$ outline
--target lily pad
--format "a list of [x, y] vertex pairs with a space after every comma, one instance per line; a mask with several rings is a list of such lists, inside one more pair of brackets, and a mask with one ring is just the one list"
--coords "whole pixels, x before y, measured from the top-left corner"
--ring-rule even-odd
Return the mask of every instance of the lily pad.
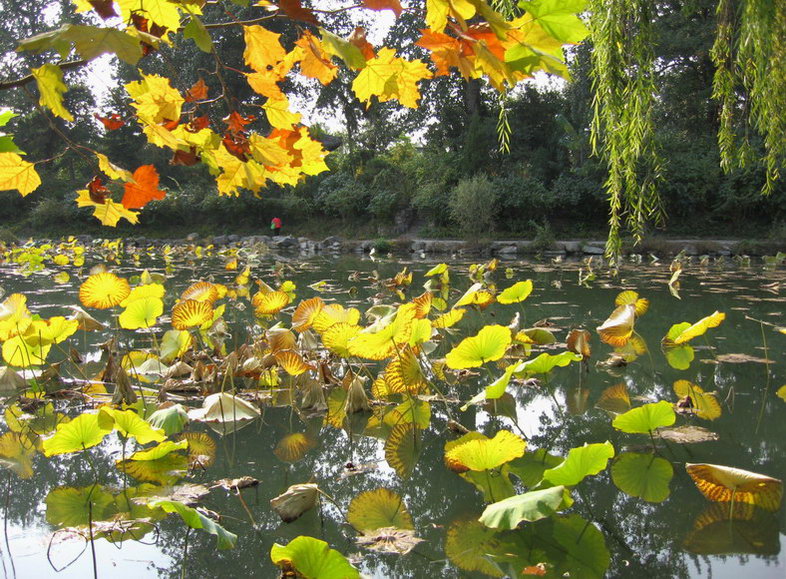
[[403, 500], [397, 493], [385, 488], [381, 488], [371, 491], [366, 491], [358, 495], [351, 501], [347, 514], [347, 521], [360, 532], [372, 531], [383, 528], [393, 527], [403, 529], [414, 529], [412, 518], [407, 510]]
[[659, 401], [661, 402], [646, 404], [630, 410], [616, 417], [612, 423], [613, 427], [624, 432], [631, 433], [642, 433], [647, 434], [661, 427], [672, 425], [677, 419], [671, 404], [666, 401]]
[[535, 521], [552, 515], [562, 508], [568, 508], [572, 503], [569, 492], [564, 486], [560, 485], [545, 489], [532, 491], [504, 499], [487, 506], [479, 519], [481, 523], [491, 528], [512, 530], [516, 528], [523, 521]]
[[285, 546], [275, 543], [271, 549], [270, 554], [273, 563], [281, 568], [286, 573], [296, 572], [300, 576], [311, 579], [359, 579], [360, 575], [357, 569], [339, 552], [329, 547], [326, 542], [307, 536], [298, 536]]
[[649, 502], [663, 502], [670, 494], [669, 485], [673, 475], [673, 469], [672, 464], [660, 457], [650, 454], [644, 454], [627, 452], [619, 455], [611, 468], [612, 480], [617, 487], [627, 494], [641, 498]]

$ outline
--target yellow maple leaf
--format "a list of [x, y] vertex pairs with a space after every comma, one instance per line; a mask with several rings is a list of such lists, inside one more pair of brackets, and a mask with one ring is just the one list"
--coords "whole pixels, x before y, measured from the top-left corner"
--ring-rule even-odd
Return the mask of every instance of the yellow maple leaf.
[[126, 182], [133, 181], [133, 174], [127, 170], [119, 167], [110, 162], [107, 156], [100, 153], [96, 153], [97, 159], [98, 157], [99, 169], [107, 175], [111, 179], [117, 179]]
[[466, 29], [466, 21], [474, 16], [476, 12], [476, 8], [470, 0], [426, 0], [426, 21], [427, 27], [435, 31], [442, 32], [447, 24], [448, 15], [460, 23]]
[[63, 103], [63, 95], [68, 89], [63, 80], [63, 73], [60, 67], [54, 64], [46, 64], [38, 68], [33, 68], [31, 72], [36, 81], [40, 95], [40, 104], [50, 109], [55, 115], [73, 123], [74, 118], [72, 114], [66, 109]]
[[259, 72], [264, 72], [270, 67], [275, 67], [286, 58], [286, 52], [279, 40], [280, 34], [275, 33], [259, 25], [243, 26], [246, 47], [243, 54], [244, 60], [248, 66]]
[[247, 81], [253, 90], [259, 94], [271, 98], [280, 98], [283, 94], [278, 84], [281, 79], [278, 74], [273, 73], [270, 71], [263, 71], [245, 74]]
[[171, 86], [168, 79], [154, 74], [150, 75], [141, 74], [142, 80], [129, 83], [124, 86], [132, 100], [131, 105], [136, 109], [139, 120], [145, 125], [156, 125], [161, 122], [179, 120], [184, 99], [178, 90]]
[[94, 207], [93, 215], [105, 226], [115, 227], [120, 219], [124, 218], [132, 224], [138, 224], [138, 212], [129, 210], [121, 204], [108, 199], [103, 203], [97, 203], [91, 199], [87, 189], [77, 190], [76, 202], [78, 207]]
[[301, 138], [295, 143], [294, 148], [300, 151], [301, 155], [300, 164], [300, 169], [304, 174], [311, 175], [316, 175], [329, 169], [324, 160], [327, 154], [322, 145], [322, 143], [311, 138], [306, 127], [300, 127]]
[[292, 154], [275, 139], [267, 138], [257, 134], [252, 134], [249, 138], [249, 145], [251, 154], [256, 161], [267, 166], [279, 166], [288, 165], [292, 162], [293, 158]]
[[41, 180], [35, 169], [34, 164], [23, 160], [18, 154], [10, 152], [2, 152], [0, 155], [0, 191], [5, 190], [18, 190], [21, 195], [25, 196], [35, 190], [41, 184]]
[[289, 110], [289, 101], [287, 97], [283, 95], [280, 98], [274, 99], [269, 98], [262, 107], [266, 112], [267, 118], [272, 127], [287, 129], [300, 122], [301, 117], [300, 113], [294, 113]]
[[337, 66], [332, 63], [330, 56], [324, 49], [321, 42], [321, 39], [311, 34], [310, 31], [306, 31], [300, 39], [296, 42], [296, 46], [300, 48], [302, 52], [300, 64], [300, 70], [303, 75], [308, 77], [317, 79], [324, 85], [328, 84], [337, 76]]
[[395, 56], [395, 50], [388, 48], [382, 48], [374, 59], [367, 61], [366, 67], [361, 71], [353, 82], [352, 87], [357, 97], [368, 104], [372, 96], [377, 96], [382, 102], [397, 98], [405, 106], [416, 108], [420, 94], [417, 87], [417, 82], [423, 79], [432, 77], [431, 73], [423, 62], [419, 60], [408, 61]]
[[[169, 0], [116, 0], [121, 10], [121, 17], [124, 22], [129, 22], [132, 14], [140, 14], [154, 23], [164, 27], [169, 31], [176, 32], [180, 26], [180, 13], [176, 2]], [[196, 14], [201, 14], [201, 10], [197, 3], [189, 2], [188, 7], [189, 12]]]

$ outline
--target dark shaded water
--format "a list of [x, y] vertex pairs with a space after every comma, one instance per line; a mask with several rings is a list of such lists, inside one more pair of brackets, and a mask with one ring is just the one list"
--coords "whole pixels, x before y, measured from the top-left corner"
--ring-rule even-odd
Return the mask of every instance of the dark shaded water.
[[[402, 479], [386, 460], [385, 438], [368, 426], [368, 415], [356, 415], [343, 430], [326, 424], [322, 416], [305, 417], [288, 407], [264, 407], [262, 419], [224, 437], [195, 422], [188, 429], [207, 432], [218, 445], [214, 464], [188, 473], [187, 481], [209, 486], [219, 479], [252, 476], [261, 484], [238, 495], [217, 487], [202, 503], [222, 515], [222, 525], [239, 536], [235, 550], [217, 552], [213, 535], [186, 531], [180, 520], [170, 515], [140, 541], [95, 542], [99, 577], [165, 576], [189, 576], [273, 577], [277, 573], [269, 558], [270, 546], [304, 535], [320, 538], [355, 561], [364, 573], [377, 577], [458, 577], [483, 575], [462, 567], [462, 558], [445, 546], [449, 536], [471, 537], [484, 504], [479, 491], [444, 466], [444, 443], [455, 438], [448, 428], [449, 418], [491, 436], [502, 428], [527, 436], [528, 450], [543, 449], [560, 456], [582, 443], [611, 441], [617, 451], [650, 452], [648, 436], [624, 434], [611, 428], [611, 414], [595, 406], [605, 389], [624, 383], [635, 407], [641, 400], [677, 402], [673, 382], [686, 379], [717, 395], [723, 414], [714, 422], [683, 416], [678, 422], [705, 426], [720, 435], [717, 441], [689, 445], [658, 441], [658, 453], [675, 466], [668, 499], [652, 504], [619, 491], [608, 469], [581, 482], [574, 494], [577, 501], [570, 511], [601, 533], [610, 557], [607, 577], [783, 577], [786, 571], [783, 548], [786, 519], [783, 507], [775, 515], [757, 510], [733, 521], [719, 519], [685, 472], [684, 462], [710, 462], [786, 479], [786, 402], [774, 394], [786, 381], [786, 336], [754, 320], [785, 326], [786, 281], [783, 268], [769, 271], [759, 266], [685, 264], [678, 300], [668, 291], [669, 265], [626, 265], [616, 279], [601, 273], [587, 288], [578, 284], [580, 264], [502, 263], [495, 277], [500, 288], [531, 277], [536, 289], [525, 302], [471, 313], [461, 322], [462, 338], [491, 323], [506, 325], [517, 311], [523, 328], [547, 319], [559, 342], [573, 326], [592, 330], [593, 357], [586, 373], [579, 364], [557, 369], [538, 387], [509, 386], [513, 395], [492, 414], [475, 406], [462, 413], [458, 404], [430, 402], [430, 426], [420, 434], [418, 458], [411, 476]], [[33, 460], [34, 477], [23, 479], [10, 471], [0, 474], [4, 518], [3, 569], [8, 577], [83, 577], [92, 574], [91, 548], [82, 540], [55, 530], [48, 512], [63, 487], [86, 488], [97, 476], [74, 454], [47, 459], [38, 453]], [[418, 295], [430, 264], [336, 258], [288, 264], [282, 277], [298, 284], [298, 301], [317, 295], [365, 310], [378, 289], [363, 279], [375, 269], [382, 278], [392, 276], [405, 265], [416, 273], [409, 297]], [[405, 556], [375, 554], [354, 545], [355, 533], [341, 516], [354, 496], [383, 486], [401, 495], [422, 543]], [[606, 371], [594, 365], [613, 350], [600, 342], [594, 329], [614, 310], [614, 297], [623, 289], [635, 289], [652, 304], [635, 326], [649, 350], [625, 367]], [[78, 282], [63, 287], [52, 282], [52, 270], [22, 278], [8, 265], [0, 282], [6, 293], [26, 293], [30, 309], [45, 316], [67, 313], [61, 304], [77, 304]], [[686, 371], [668, 366], [659, 343], [674, 322], [695, 321], [717, 310], [727, 313], [725, 323], [693, 341], [695, 359]], [[326, 500], [293, 523], [283, 525], [268, 503], [294, 483], [316, 482], [336, 503]], [[217, 258], [176, 264], [166, 283], [172, 301], [194, 278], [229, 282], [237, 273], [224, 271]], [[107, 442], [93, 452], [98, 479], [112, 496], [127, 483], [113, 463], [120, 455], [120, 444]], [[473, 382], [442, 386], [447, 397], [466, 400], [503, 372], [492, 365]], [[249, 312], [229, 307], [227, 315], [234, 339], [242, 343]], [[470, 284], [465, 275], [468, 264], [450, 266], [457, 298]], [[261, 255], [252, 274], [272, 284], [274, 265]], [[773, 364], [718, 362], [728, 353], [771, 359]], [[284, 450], [294, 434], [302, 434], [303, 456], [288, 456]], [[512, 534], [485, 539], [513, 547], [525, 540]], [[320, 293], [306, 286], [324, 279], [337, 293]], [[123, 276], [139, 271], [124, 264], [115, 270]], [[153, 257], [150, 270], [164, 271], [163, 263]], [[346, 468], [348, 464], [370, 467], [359, 474]], [[85, 549], [74, 563], [58, 574], [53, 567], [61, 568]], [[571, 576], [587, 576], [579, 565]], [[131, 340], [131, 332], [120, 332], [121, 340]], [[507, 281], [504, 269], [512, 268], [512, 279]], [[110, 315], [100, 311], [96, 317], [107, 321]]]

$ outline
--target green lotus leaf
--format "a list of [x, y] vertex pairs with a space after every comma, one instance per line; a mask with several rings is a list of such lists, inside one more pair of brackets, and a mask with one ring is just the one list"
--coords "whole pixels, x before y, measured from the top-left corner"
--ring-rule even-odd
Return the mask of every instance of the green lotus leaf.
[[675, 346], [665, 345], [663, 350], [668, 364], [673, 368], [679, 370], [685, 370], [689, 368], [691, 363], [695, 357], [694, 349], [690, 345], [682, 344], [684, 345]]
[[526, 487], [533, 487], [539, 483], [543, 478], [543, 474], [546, 470], [555, 468], [563, 462], [564, 458], [549, 454], [545, 449], [539, 449], [533, 452], [526, 452], [523, 456], [512, 461], [508, 464], [511, 473], [517, 476]]
[[523, 521], [536, 521], [552, 515], [563, 508], [569, 508], [573, 502], [570, 496], [570, 491], [563, 486], [559, 485], [545, 489], [532, 491], [504, 499], [487, 506], [479, 519], [486, 527], [510, 530], [514, 529]]
[[102, 487], [98, 485], [92, 485], [82, 488], [62, 487], [51, 490], [46, 497], [46, 518], [47, 522], [57, 527], [78, 527], [88, 525], [92, 515], [93, 520], [104, 520], [110, 505], [114, 504], [114, 497]]
[[153, 428], [162, 430], [166, 436], [170, 436], [174, 434], [180, 433], [188, 422], [188, 416], [184, 407], [180, 404], [175, 404], [171, 406], [157, 410], [146, 419]]
[[460, 477], [474, 486], [482, 493], [484, 502], [489, 503], [494, 503], [515, 495], [516, 491], [510, 478], [508, 465], [504, 464], [498, 471], [469, 471], [461, 473]]
[[307, 579], [350, 579], [361, 578], [358, 570], [339, 552], [329, 547], [326, 542], [307, 536], [298, 536], [285, 546], [275, 543], [271, 549], [270, 554], [273, 563], [286, 571], [294, 570], [298, 576]]
[[474, 518], [469, 520], [457, 520], [451, 523], [448, 529], [445, 544], [445, 554], [454, 565], [463, 571], [472, 572], [479, 572], [492, 577], [501, 577], [505, 575], [495, 563], [496, 555], [501, 553], [497, 532], [484, 526]]
[[85, 413], [68, 422], [59, 424], [54, 435], [43, 441], [43, 449], [45, 456], [50, 456], [75, 452], [98, 445], [111, 430], [112, 426], [104, 426], [99, 419], [99, 413]]
[[522, 302], [530, 295], [533, 290], [533, 284], [532, 279], [515, 283], [514, 285], [502, 291], [497, 297], [497, 302], [501, 304], [509, 304]]
[[448, 367], [455, 369], [462, 369], [482, 366], [486, 362], [494, 361], [502, 358], [511, 342], [511, 333], [509, 328], [498, 325], [489, 325], [481, 329], [476, 335], [464, 339], [446, 355], [446, 363]]
[[559, 354], [554, 355], [543, 353], [533, 359], [521, 363], [514, 369], [513, 374], [518, 377], [537, 374], [546, 374], [558, 366], [564, 367], [575, 361], [580, 361], [584, 358], [579, 354], [569, 351], [565, 351]]
[[608, 460], [614, 456], [615, 450], [612, 444], [607, 441], [603, 443], [586, 444], [570, 450], [567, 457], [560, 465], [545, 471], [543, 475], [543, 479], [555, 485], [573, 486], [577, 484], [587, 476], [597, 474], [606, 468]]
[[237, 535], [228, 531], [216, 522], [198, 511], [180, 502], [166, 499], [158, 499], [148, 502], [149, 507], [155, 507], [160, 508], [168, 513], [177, 513], [190, 528], [197, 529], [201, 529], [217, 537], [217, 547], [221, 550], [234, 548], [237, 540]]
[[529, 328], [521, 331], [524, 334], [537, 345], [548, 345], [556, 342], [556, 338], [552, 332], [544, 328]]
[[477, 404], [487, 400], [499, 399], [505, 392], [515, 369], [517, 368], [518, 364], [512, 364], [506, 367], [505, 373], [493, 382], [482, 391], [476, 395], [460, 408], [465, 412], [470, 405]]
[[350, 503], [347, 514], [347, 521], [357, 530], [361, 532], [372, 531], [380, 528], [391, 527], [406, 529], [414, 529], [412, 518], [407, 510], [404, 502], [400, 495], [386, 488], [381, 488], [364, 492], [356, 496]]
[[644, 454], [628, 452], [619, 455], [611, 468], [612, 480], [617, 487], [628, 495], [639, 497], [649, 502], [661, 502], [669, 496], [670, 492], [669, 485], [673, 476], [673, 467], [669, 461], [651, 454]]
[[169, 363], [186, 353], [191, 346], [193, 339], [190, 333], [184, 330], [168, 330], [164, 335], [161, 341], [160, 350], [160, 360], [164, 363]]
[[642, 433], [646, 434], [651, 432], [658, 428], [674, 424], [676, 417], [672, 405], [666, 401], [660, 401], [660, 402], [647, 404], [637, 407], [615, 417], [612, 424], [614, 428], [629, 433]]
[[98, 420], [100, 425], [105, 428], [113, 428], [119, 432], [124, 438], [134, 437], [138, 443], [143, 445], [152, 442], [160, 442], [166, 439], [164, 432], [158, 429], [154, 429], [149, 423], [144, 420], [133, 410], [120, 410], [109, 407], [102, 407], [98, 415]]

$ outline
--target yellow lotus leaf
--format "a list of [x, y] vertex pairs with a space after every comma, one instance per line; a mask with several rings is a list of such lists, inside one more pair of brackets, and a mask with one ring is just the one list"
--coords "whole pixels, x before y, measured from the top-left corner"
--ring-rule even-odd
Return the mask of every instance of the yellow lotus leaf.
[[16, 335], [8, 339], [3, 343], [2, 350], [2, 355], [4, 360], [8, 365], [18, 367], [25, 368], [42, 365], [45, 361], [51, 348], [51, 342], [43, 342], [35, 338], [29, 341], [20, 336]]
[[449, 468], [455, 472], [480, 471], [497, 468], [514, 459], [523, 456], [526, 446], [525, 441], [518, 436], [507, 430], [500, 430], [494, 437], [490, 439], [480, 433], [471, 432], [445, 445], [445, 461]]
[[389, 362], [385, 370], [385, 382], [390, 393], [407, 393], [415, 395], [420, 393], [427, 388], [427, 382], [417, 358], [411, 349], [407, 348], [402, 351]]
[[408, 341], [409, 345], [413, 347], [431, 340], [433, 328], [430, 320], [426, 319], [416, 319], [412, 323], [409, 340]]
[[[250, 266], [248, 266], [236, 277], [235, 281], [236, 285], [241, 286], [247, 285], [250, 282], [251, 270]], [[260, 285], [260, 288], [266, 291], [273, 290], [265, 284], [264, 286]], [[257, 282], [262, 284], [265, 282]]]
[[155, 326], [158, 318], [163, 312], [164, 307], [163, 302], [159, 297], [148, 296], [142, 298], [136, 299], [127, 305], [126, 309], [121, 313], [118, 319], [120, 326], [125, 329], [134, 330], [142, 328], [149, 328]]
[[53, 279], [57, 284], [62, 285], [68, 284], [71, 278], [67, 272], [63, 271], [58, 273], [53, 276]]
[[494, 302], [494, 296], [489, 291], [485, 290], [483, 284], [475, 282], [453, 306], [455, 308], [468, 305], [476, 305], [482, 309]]
[[298, 432], [285, 435], [278, 443], [273, 452], [279, 459], [285, 462], [293, 463], [303, 458], [308, 451], [316, 446], [316, 441], [307, 434]]
[[186, 331], [173, 329], [165, 332], [160, 344], [160, 359], [165, 363], [169, 363], [185, 354], [190, 348], [192, 344], [193, 338], [190, 333]]
[[289, 375], [296, 376], [314, 368], [306, 362], [298, 353], [293, 350], [280, 350], [275, 353], [276, 361]]
[[625, 304], [617, 307], [603, 324], [596, 329], [602, 341], [615, 347], [623, 347], [628, 341], [633, 333], [635, 318], [635, 306], [631, 304]]
[[87, 307], [93, 307], [99, 309], [108, 309], [120, 304], [129, 295], [131, 290], [128, 281], [110, 272], [104, 272], [90, 275], [80, 287], [79, 293], [79, 297], [82, 304]]
[[261, 297], [257, 298], [261, 294], [259, 293], [255, 294], [254, 298], [256, 315], [273, 315], [279, 312], [290, 303], [290, 298], [287, 293], [279, 291], [273, 291], [262, 294]]
[[175, 305], [172, 311], [172, 324], [175, 329], [180, 330], [184, 330], [198, 326], [212, 320], [213, 314], [212, 304], [206, 301], [186, 300]]
[[400, 306], [394, 319], [380, 330], [372, 332], [370, 327], [361, 332], [348, 343], [351, 355], [373, 360], [383, 360], [393, 355], [397, 348], [397, 344], [404, 344], [408, 342], [411, 336], [417, 305], [410, 303]]
[[161, 299], [165, 296], [165, 289], [162, 284], [154, 283], [150, 283], [137, 286], [131, 289], [130, 294], [119, 305], [126, 307], [132, 302], [138, 299], [153, 297]]
[[33, 338], [37, 339], [44, 343], [60, 343], [75, 333], [79, 327], [77, 320], [71, 320], [61, 316], [56, 316], [46, 320], [34, 320], [26, 330], [24, 335], [29, 342]]
[[674, 392], [678, 397], [683, 398], [690, 396], [695, 413], [698, 417], [709, 420], [715, 420], [721, 416], [721, 407], [715, 395], [711, 393], [707, 393], [699, 386], [687, 380], [676, 380], [673, 385]]
[[640, 317], [645, 314], [649, 306], [649, 301], [645, 298], [639, 298], [639, 294], [631, 289], [618, 294], [615, 300], [615, 305], [619, 307], [623, 305], [633, 305], [635, 308], [635, 313], [636, 317]]
[[186, 300], [203, 301], [212, 304], [219, 298], [219, 294], [218, 289], [215, 284], [205, 281], [199, 281], [188, 287], [180, 296], [181, 300]]
[[325, 347], [336, 354], [344, 358], [347, 358], [352, 356], [349, 350], [348, 343], [361, 332], [361, 327], [343, 322], [339, 322], [334, 324], [322, 333], [322, 341]]
[[476, 335], [464, 339], [446, 355], [446, 363], [448, 367], [455, 369], [462, 369], [482, 366], [484, 363], [497, 360], [503, 357], [512, 340], [510, 329], [504, 326], [496, 325], [489, 325], [481, 329]]
[[427, 277], [431, 277], [437, 275], [441, 275], [448, 271], [448, 265], [444, 263], [440, 263], [432, 268], [424, 274]]
[[288, 329], [276, 326], [270, 329], [266, 333], [266, 335], [271, 353], [275, 353], [280, 350], [293, 350], [296, 346], [297, 340], [293, 332]]
[[431, 309], [433, 297], [430, 292], [425, 292], [411, 301], [417, 306], [416, 309], [415, 316], [418, 320], [426, 317]]
[[237, 270], [238, 266], [238, 260], [237, 258], [233, 258], [228, 261], [227, 261], [225, 265], [225, 269], [228, 271], [233, 271]]
[[300, 332], [308, 330], [311, 326], [315, 318], [325, 305], [324, 301], [319, 297], [315, 297], [300, 302], [296, 308], [292, 316], [292, 328]]
[[777, 511], [780, 507], [783, 491], [783, 485], [781, 480], [737, 468], [710, 464], [693, 464], [688, 463], [685, 468], [701, 493], [710, 500], [718, 502], [725, 502], [732, 501], [752, 504], [769, 511]]
[[467, 310], [463, 308], [455, 308], [439, 316], [432, 322], [432, 326], [436, 328], [448, 328], [453, 326], [463, 318]]
[[198, 468], [203, 469], [210, 467], [214, 463], [217, 452], [217, 446], [215, 441], [205, 432], [183, 432], [177, 439], [179, 442], [185, 440], [188, 445], [188, 456], [189, 464], [192, 469]]
[[53, 261], [56, 265], [63, 266], [67, 265], [70, 261], [70, 258], [65, 254], [61, 253], [54, 256]]
[[674, 344], [682, 344], [687, 342], [698, 336], [702, 335], [710, 328], [718, 327], [725, 318], [725, 314], [717, 311], [712, 314], [702, 319], [685, 329], [675, 337], [673, 339]]
[[312, 318], [312, 326], [317, 332], [321, 334], [332, 325], [339, 322], [344, 322], [350, 325], [357, 325], [360, 319], [360, 311], [355, 308], [346, 309], [340, 304], [327, 304]]
[[503, 304], [509, 304], [521, 302], [525, 300], [530, 295], [533, 290], [533, 284], [532, 279], [515, 283], [514, 285], [502, 291], [496, 298], [498, 303]]
[[592, 335], [587, 330], [579, 329], [572, 329], [568, 335], [566, 343], [568, 350], [582, 355], [585, 359], [591, 357], [591, 348], [589, 343]]
[[347, 521], [357, 530], [361, 532], [372, 531], [381, 528], [393, 527], [403, 529], [414, 529], [413, 520], [405, 505], [403, 500], [397, 493], [385, 488], [379, 488], [375, 490], [366, 491], [355, 497], [350, 503], [347, 514]]

